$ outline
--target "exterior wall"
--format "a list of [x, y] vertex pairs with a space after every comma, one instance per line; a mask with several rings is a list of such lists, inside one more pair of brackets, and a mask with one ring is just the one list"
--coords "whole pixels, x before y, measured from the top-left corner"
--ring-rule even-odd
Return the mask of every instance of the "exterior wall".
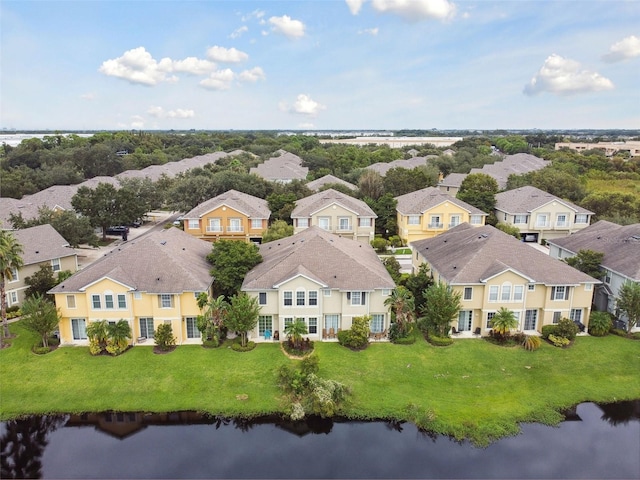
[[[261, 239], [264, 231], [268, 226], [268, 219], [261, 219], [260, 228], [252, 228], [252, 220], [246, 215], [234, 209], [227, 206], [221, 205], [222, 206], [208, 212], [200, 218], [197, 228], [189, 228], [189, 220], [184, 220], [183, 225], [184, 231], [198, 238], [209, 241], [215, 241], [222, 239], [242, 240], [248, 242], [252, 239]], [[220, 229], [212, 232], [209, 227], [210, 219], [219, 219], [220, 223]], [[240, 219], [240, 228], [235, 228], [230, 226], [231, 219]]]
[[[187, 338], [187, 317], [197, 317], [200, 313], [194, 292], [187, 292], [173, 295], [173, 305], [169, 308], [160, 308], [158, 294], [152, 294], [140, 293], [137, 299], [135, 293], [130, 291], [129, 287], [106, 278], [88, 287], [83, 293], [55, 294], [55, 302], [60, 311], [61, 319], [59, 326], [61, 342], [64, 345], [88, 345], [88, 339], [73, 339], [72, 319], [84, 319], [86, 327], [92, 322], [101, 320], [116, 321], [123, 319], [130, 324], [132, 332], [131, 344], [155, 345], [152, 339], [142, 339], [143, 335], [140, 324], [140, 318], [152, 318], [154, 331], [161, 323], [170, 323], [178, 345], [183, 344], [199, 344], [201, 340], [199, 331], [194, 338]], [[100, 295], [100, 309], [93, 308], [92, 295]], [[106, 295], [113, 295], [114, 308], [106, 308]], [[126, 304], [123, 309], [119, 307], [118, 295], [124, 296]], [[69, 296], [74, 297], [75, 307], [69, 307], [67, 300]]]
[[[52, 260], [34, 264], [26, 265], [19, 269], [17, 279], [11, 281], [7, 280], [5, 286], [5, 290], [7, 298], [7, 306], [21, 305], [25, 298], [25, 293], [29, 286], [25, 282], [25, 278], [30, 277], [40, 270], [41, 265], [52, 265]], [[68, 270], [74, 273], [78, 270], [77, 255], [73, 255], [59, 258], [60, 265], [60, 269], [54, 272], [54, 278], [58, 272]]]
[[[330, 327], [326, 320], [326, 315], [338, 315], [338, 320], [334, 332], [351, 328], [353, 317], [376, 314], [384, 315], [383, 328], [388, 330], [390, 321], [387, 307], [383, 304], [388, 295], [384, 295], [381, 289], [365, 292], [365, 305], [352, 305], [348, 297], [348, 292], [335, 289], [325, 289], [317, 283], [305, 277], [298, 276], [281, 285], [277, 290], [264, 290], [266, 297], [266, 304], [261, 305], [260, 316], [271, 316], [271, 332], [273, 336], [277, 330], [280, 341], [286, 339], [285, 328], [285, 318], [294, 321], [299, 318], [303, 318], [309, 329], [310, 324], [309, 319], [317, 319], [317, 329], [315, 333], [311, 332], [304, 337], [314, 341], [325, 340]], [[268, 341], [259, 325], [249, 335], [250, 339], [257, 342]], [[317, 291], [317, 305], [309, 305], [309, 291]], [[292, 306], [285, 305], [285, 292], [292, 292]], [[297, 305], [297, 292], [304, 292], [304, 306]], [[249, 295], [259, 299], [260, 291], [249, 291]]]
[[[397, 212], [398, 233], [401, 239], [407, 244], [414, 241], [434, 237], [452, 228], [458, 224], [467, 222], [471, 224], [469, 212], [451, 202], [445, 202], [421, 214], [418, 224], [413, 225], [409, 224], [409, 215], [403, 215]], [[434, 224], [431, 221], [434, 215], [440, 216], [440, 224]], [[473, 226], [484, 226], [486, 217], [482, 215], [480, 224], [473, 224]], [[456, 224], [452, 224], [452, 217], [459, 216], [459, 222]]]
[[458, 192], [460, 187], [458, 186], [448, 186], [440, 184], [439, 183], [438, 188], [438, 189], [444, 193], [446, 193], [454, 197], [456, 196]]
[[[359, 215], [339, 205], [334, 203], [314, 213], [308, 221], [308, 226], [319, 226], [325, 230], [343, 237], [359, 241], [368, 245], [373, 240], [375, 231], [375, 218], [371, 218], [371, 227], [363, 227], [359, 225]], [[349, 219], [349, 228], [345, 229], [340, 228], [340, 218], [345, 218]], [[309, 227], [299, 227], [297, 219], [294, 219], [294, 234], [298, 233]], [[322, 227], [320, 218], [328, 218], [329, 224], [327, 228]]]

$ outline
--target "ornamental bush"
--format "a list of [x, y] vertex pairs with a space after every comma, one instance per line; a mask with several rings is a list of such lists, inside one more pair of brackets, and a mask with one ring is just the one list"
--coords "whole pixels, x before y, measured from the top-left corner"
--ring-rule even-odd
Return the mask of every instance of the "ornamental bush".
[[356, 350], [361, 350], [367, 347], [369, 343], [369, 338], [368, 340], [370, 317], [368, 316], [353, 317], [352, 328], [349, 330], [345, 330], [338, 332], [338, 340], [341, 345]]
[[548, 336], [548, 340], [555, 346], [560, 347], [564, 347], [569, 345], [571, 341], [565, 337], [552, 334]]
[[176, 339], [173, 335], [171, 324], [162, 324], [157, 327], [154, 335], [154, 339], [156, 344], [160, 350], [164, 351], [168, 351], [176, 345]]
[[556, 334], [557, 329], [557, 325], [544, 325], [541, 330], [542, 338], [546, 340], [551, 334]]
[[557, 327], [555, 333], [556, 336], [561, 336], [571, 341], [574, 340], [580, 328], [571, 320], [567, 318], [561, 318], [556, 326]]
[[589, 326], [588, 331], [590, 335], [600, 337], [605, 336], [609, 333], [612, 323], [611, 315], [607, 312], [593, 311], [589, 318]]

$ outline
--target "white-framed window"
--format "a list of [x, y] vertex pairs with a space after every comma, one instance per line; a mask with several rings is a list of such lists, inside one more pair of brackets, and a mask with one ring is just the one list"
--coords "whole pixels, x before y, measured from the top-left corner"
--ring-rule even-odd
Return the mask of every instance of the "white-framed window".
[[113, 294], [105, 294], [104, 296], [105, 304], [105, 308], [108, 309], [113, 309], [114, 307], [114, 299]]
[[92, 294], [91, 296], [92, 300], [92, 308], [95, 309], [101, 309], [101, 299], [100, 295], [96, 294]]
[[86, 327], [86, 320], [83, 318], [71, 318], [72, 335], [74, 340], [87, 340]]
[[324, 319], [324, 325], [326, 330], [328, 331], [332, 329], [337, 333], [339, 327], [340, 317], [339, 315], [335, 314], [331, 314], [329, 315], [325, 315]]
[[259, 336], [264, 336], [267, 330], [273, 333], [273, 321], [271, 315], [260, 315], [258, 318], [258, 332]]
[[305, 299], [306, 295], [304, 290], [299, 290], [297, 291], [296, 292], [296, 306], [305, 306]]
[[75, 309], [76, 307], [76, 299], [75, 295], [66, 295], [66, 298], [67, 308], [71, 309]]
[[262, 229], [263, 224], [262, 219], [251, 219], [251, 229]]
[[385, 296], [390, 296], [391, 294], [391, 289], [382, 289], [382, 295]]
[[228, 226], [228, 231], [231, 232], [236, 233], [243, 232], [242, 219], [240, 218], [229, 218], [228, 221], [229, 221]]
[[371, 220], [373, 220], [369, 217], [361, 217], [363, 218], [359, 218], [359, 226], [362, 227], [371, 227], [372, 223]]
[[286, 306], [292, 306], [293, 304], [293, 292], [291, 291], [284, 291], [283, 294], [283, 305]]
[[565, 286], [553, 286], [551, 290], [551, 300], [557, 301], [561, 301], [568, 300], [569, 296], [569, 287]]
[[611, 283], [612, 275], [611, 271], [607, 270], [605, 270], [604, 282], [607, 284], [609, 284]]
[[472, 327], [473, 310], [460, 310], [458, 316], [458, 331], [470, 331]]
[[473, 214], [475, 215], [470, 215], [470, 224], [475, 225], [481, 225], [482, 223], [482, 217], [484, 216], [477, 214]]
[[327, 288], [326, 288], [322, 290], [323, 292], [323, 296], [326, 297], [330, 297], [331, 295], [331, 289]]
[[429, 228], [441, 228], [443, 227], [441, 215], [430, 215]]
[[285, 317], [284, 320], [284, 326], [285, 328], [293, 323], [293, 318], [291, 317]]
[[326, 230], [330, 230], [331, 228], [331, 221], [330, 217], [318, 217], [318, 226], [322, 229]]
[[61, 270], [61, 262], [60, 258], [56, 258], [51, 260], [51, 265], [54, 272], [57, 272]]
[[160, 294], [159, 296], [158, 294], [160, 308], [173, 308], [174, 306], [174, 296], [171, 294]]
[[121, 309], [125, 309], [127, 308], [126, 299], [126, 295], [124, 294], [117, 294], [118, 308]]
[[134, 293], [134, 299], [137, 300], [141, 300], [142, 298], [142, 293], [137, 291], [135, 292]]
[[318, 332], [318, 321], [317, 317], [310, 317], [308, 320], [308, 333], [311, 334], [317, 334]]
[[471, 287], [465, 287], [464, 290], [463, 300], [472, 300], [473, 288]]
[[450, 218], [449, 228], [452, 228], [460, 224], [460, 215], [451, 215]]
[[7, 296], [9, 305], [14, 305], [18, 303], [18, 292], [14, 290], [7, 293], [6, 296]]
[[154, 338], [154, 321], [152, 317], [139, 317], [140, 335], [141, 337], [150, 338]]
[[16, 282], [19, 280], [19, 276], [18, 269], [14, 267], [10, 268], [10, 279], [9, 277], [8, 283]]
[[265, 292], [259, 292], [258, 297], [259, 302], [258, 300], [259, 305], [266, 305], [267, 303], [267, 293]]
[[587, 224], [588, 222], [589, 217], [588, 214], [576, 214], [575, 217], [574, 223], [579, 224]]
[[528, 292], [529, 291], [535, 291], [535, 286], [536, 288], [535, 284], [531, 283], [527, 285]]
[[549, 215], [547, 214], [537, 214], [536, 221], [536, 227], [548, 227], [549, 225]]
[[511, 299], [511, 284], [507, 282], [506, 282], [502, 284], [501, 293], [501, 301], [504, 301], [509, 302]]
[[569, 226], [568, 215], [567, 213], [558, 213], [556, 217], [556, 226], [559, 227], [567, 227]]
[[497, 312], [487, 312], [486, 324], [486, 328], [488, 329], [492, 328], [492, 320], [496, 313]]
[[420, 223], [420, 216], [418, 215], [409, 215], [407, 218], [407, 224], [410, 225], [419, 225]]
[[347, 292], [347, 296], [352, 306], [359, 305], [365, 305], [366, 303], [366, 292], [357, 291], [353, 291], [351, 292]]
[[591, 291], [593, 286], [593, 284], [587, 283], [589, 284], [585, 284], [584, 289], [586, 291]]
[[570, 312], [570, 320], [574, 321], [575, 322], [581, 322], [582, 320], [582, 309], [571, 309]]
[[515, 285], [513, 289], [513, 301], [515, 302], [524, 300], [523, 299], [524, 285]]
[[379, 333], [383, 332], [384, 328], [384, 321], [385, 315], [383, 314], [372, 314], [371, 316], [370, 327], [371, 332], [375, 333]]
[[562, 312], [558, 311], [554, 311], [556, 312], [553, 312], [553, 318], [552, 323], [554, 324], [558, 324], [562, 316]]
[[309, 219], [307, 218], [298, 218], [297, 220], [296, 218], [297, 226], [300, 228], [307, 228], [309, 225]]
[[493, 285], [489, 287], [489, 302], [495, 302], [498, 300], [498, 296], [499, 288], [497, 285]]
[[186, 317], [185, 322], [186, 322], [187, 338], [200, 338], [202, 333], [198, 330], [197, 325], [197, 317]]
[[534, 330], [536, 329], [537, 317], [537, 310], [533, 309], [530, 309], [525, 311], [525, 317], [524, 330]]
[[194, 230], [199, 229], [199, 220], [197, 219], [189, 219], [188, 222], [188, 229]]
[[207, 232], [222, 232], [221, 218], [209, 218], [208, 221]]
[[310, 290], [308, 293], [308, 305], [311, 306], [317, 306], [318, 304], [318, 292], [315, 290]]
[[528, 216], [526, 215], [514, 215], [514, 224], [526, 224], [527, 222]]
[[352, 230], [351, 223], [351, 218], [349, 217], [339, 217], [338, 220], [338, 229], [342, 231], [348, 231]]

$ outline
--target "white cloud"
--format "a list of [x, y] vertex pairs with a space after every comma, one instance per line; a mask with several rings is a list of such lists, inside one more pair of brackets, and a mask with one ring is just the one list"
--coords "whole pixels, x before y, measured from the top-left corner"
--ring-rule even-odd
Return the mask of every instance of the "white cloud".
[[127, 51], [120, 57], [103, 62], [99, 69], [100, 72], [106, 75], [124, 79], [132, 83], [136, 83], [146, 85], [154, 85], [168, 79], [167, 75], [171, 68], [171, 59], [163, 59], [159, 64], [144, 47], [139, 47], [131, 50]]
[[611, 63], [620, 61], [635, 57], [640, 56], [640, 38], [634, 35], [631, 35], [612, 45], [607, 54], [603, 55], [602, 59], [606, 62]]
[[257, 9], [255, 10], [249, 14], [242, 17], [241, 18], [243, 22], [245, 22], [255, 18], [259, 20], [263, 18], [265, 14], [265, 12]]
[[243, 26], [233, 31], [229, 36], [230, 38], [235, 39], [240, 37], [240, 36], [248, 31], [248, 27], [247, 26]]
[[207, 78], [198, 83], [204, 88], [212, 90], [225, 90], [229, 89], [234, 78], [235, 74], [229, 69], [226, 69], [217, 71], [211, 73], [208, 78]]
[[165, 111], [162, 107], [158, 106], [153, 106], [148, 109], [147, 113], [152, 116], [158, 118], [176, 118], [180, 119], [191, 118], [195, 116], [195, 111], [188, 109], [180, 109]]
[[250, 57], [246, 53], [233, 48], [228, 49], [223, 47], [218, 46], [214, 46], [207, 49], [207, 57], [214, 61], [225, 63], [239, 63], [247, 60]]
[[455, 16], [456, 8], [455, 4], [446, 0], [372, 0], [372, 5], [375, 10], [381, 13], [394, 13], [412, 21], [416, 21], [430, 18], [441, 20], [449, 19]]
[[294, 20], [290, 16], [285, 15], [281, 17], [270, 17], [269, 22], [272, 26], [272, 30], [276, 32], [284, 35], [290, 38], [298, 38], [304, 36], [305, 32], [305, 27], [304, 23], [298, 20]]
[[144, 118], [138, 115], [136, 115], [131, 117], [132, 121], [131, 122], [130, 127], [134, 129], [140, 129], [144, 128]]
[[309, 96], [305, 94], [299, 94], [294, 104], [290, 107], [284, 102], [281, 102], [279, 106], [281, 110], [291, 113], [313, 116], [317, 115], [320, 111], [326, 109], [326, 107], [315, 101]]
[[252, 68], [254, 69], [246, 70], [238, 74], [239, 80], [249, 82], [255, 83], [259, 80], [265, 80], [266, 76], [262, 68], [258, 67]]
[[357, 15], [361, 9], [362, 5], [364, 4], [365, 0], [345, 0], [347, 4], [350, 11], [353, 15]]
[[543, 65], [538, 72], [524, 88], [524, 93], [528, 95], [535, 95], [543, 92], [547, 92], [562, 95], [569, 95], [579, 93], [583, 93], [613, 89], [614, 86], [612, 82], [598, 73], [583, 70], [579, 62], [565, 58], [556, 54], [552, 54], [545, 61]]
[[377, 27], [374, 28], [364, 29], [358, 31], [359, 34], [368, 34], [374, 36], [376, 36], [379, 32], [379, 28]]
[[210, 61], [193, 57], [188, 57], [183, 60], [172, 61], [171, 66], [171, 71], [187, 73], [194, 75], [205, 75], [216, 69], [216, 64]]

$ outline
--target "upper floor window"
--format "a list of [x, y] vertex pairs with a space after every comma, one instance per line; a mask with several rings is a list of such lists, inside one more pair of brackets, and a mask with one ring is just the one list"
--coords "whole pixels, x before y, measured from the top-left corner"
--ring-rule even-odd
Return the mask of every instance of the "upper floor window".
[[369, 217], [362, 217], [364, 218], [359, 218], [359, 226], [364, 227], [371, 227], [371, 218]]
[[420, 216], [418, 215], [409, 215], [407, 221], [408, 225], [419, 225], [420, 223]]
[[366, 303], [366, 292], [357, 291], [353, 291], [351, 292], [347, 292], [347, 297], [350, 301], [350, 304], [354, 306], [357, 305], [365, 305]]
[[568, 218], [568, 214], [564, 213], [558, 213], [556, 217], [556, 226], [559, 227], [567, 227], [569, 224]]
[[51, 260], [51, 265], [54, 272], [57, 272], [61, 270], [61, 262], [60, 258], [56, 258]]
[[297, 291], [296, 292], [296, 306], [305, 306], [305, 292], [304, 290], [300, 291], [301, 290]]
[[451, 215], [450, 220], [449, 227], [452, 228], [460, 224], [460, 215]]
[[516, 301], [522, 301], [523, 299], [523, 293], [524, 289], [523, 285], [515, 285], [513, 291], [513, 300]]
[[114, 307], [114, 299], [112, 294], [106, 294], [104, 295], [105, 303], [105, 308], [108, 309], [113, 309]]
[[95, 309], [101, 309], [101, 300], [100, 295], [94, 294], [91, 296], [92, 300], [92, 308]]
[[549, 218], [548, 214], [538, 214], [536, 218], [536, 227], [548, 227], [549, 225]]
[[159, 300], [159, 304], [160, 308], [173, 308], [174, 306], [174, 296], [171, 294], [161, 294], [158, 296]]
[[323, 229], [326, 230], [330, 230], [331, 226], [330, 217], [318, 217], [318, 226]]
[[431, 215], [430, 218], [429, 227], [432, 228], [442, 228], [443, 224], [442, 223], [442, 217], [439, 215]]
[[511, 284], [509, 283], [505, 283], [502, 285], [501, 294], [501, 301], [505, 301], [509, 302], [511, 299]]
[[75, 295], [68, 295], [66, 296], [67, 308], [74, 309], [76, 308], [76, 300]]
[[13, 266], [10, 270], [10, 275], [9, 282], [15, 282], [19, 280], [18, 269], [14, 267]]
[[316, 306], [318, 303], [318, 292], [314, 290], [308, 292], [308, 305], [311, 306]]
[[351, 224], [351, 219], [348, 217], [339, 217], [338, 220], [338, 229], [341, 230], [349, 231], [352, 229]]
[[188, 222], [188, 229], [199, 229], [199, 220], [195, 219], [189, 219]]
[[535, 284], [531, 283], [527, 285], [528, 292], [529, 291], [535, 291]]
[[241, 232], [243, 231], [242, 222], [243, 221], [239, 218], [229, 218], [229, 220], [228, 231], [236, 233]]
[[208, 221], [207, 231], [210, 232], [220, 232], [222, 231], [221, 220], [220, 218], [209, 218]]
[[472, 298], [472, 294], [473, 290], [472, 287], [465, 287], [464, 290], [464, 294], [463, 299], [466, 300], [471, 300]]
[[297, 226], [303, 228], [307, 228], [309, 225], [308, 220], [310, 219], [306, 218], [299, 218], [295, 221], [297, 221]]
[[579, 224], [584, 224], [588, 223], [588, 215], [586, 214], [576, 214], [575, 217], [574, 223]]
[[267, 293], [265, 292], [259, 292], [258, 297], [259, 301], [259, 305], [266, 305], [267, 303]]
[[251, 219], [251, 228], [254, 229], [261, 229], [262, 227], [262, 219]]
[[553, 286], [551, 289], [551, 300], [568, 300], [569, 296], [569, 287], [565, 286]]
[[526, 224], [527, 222], [527, 215], [515, 215], [514, 218], [514, 224]]
[[125, 309], [127, 308], [126, 301], [126, 295], [124, 294], [119, 294], [117, 295], [118, 307], [120, 309]]
[[475, 214], [470, 216], [470, 224], [474, 225], [478, 225], [482, 224], [482, 215]]
[[291, 291], [285, 291], [283, 294], [283, 300], [284, 306], [292, 306], [293, 304], [293, 292]]
[[610, 284], [612, 276], [611, 271], [607, 270], [605, 270], [605, 276], [604, 281], [606, 284]]
[[489, 301], [492, 302], [496, 302], [498, 299], [498, 294], [499, 288], [497, 285], [493, 285], [489, 287]]

